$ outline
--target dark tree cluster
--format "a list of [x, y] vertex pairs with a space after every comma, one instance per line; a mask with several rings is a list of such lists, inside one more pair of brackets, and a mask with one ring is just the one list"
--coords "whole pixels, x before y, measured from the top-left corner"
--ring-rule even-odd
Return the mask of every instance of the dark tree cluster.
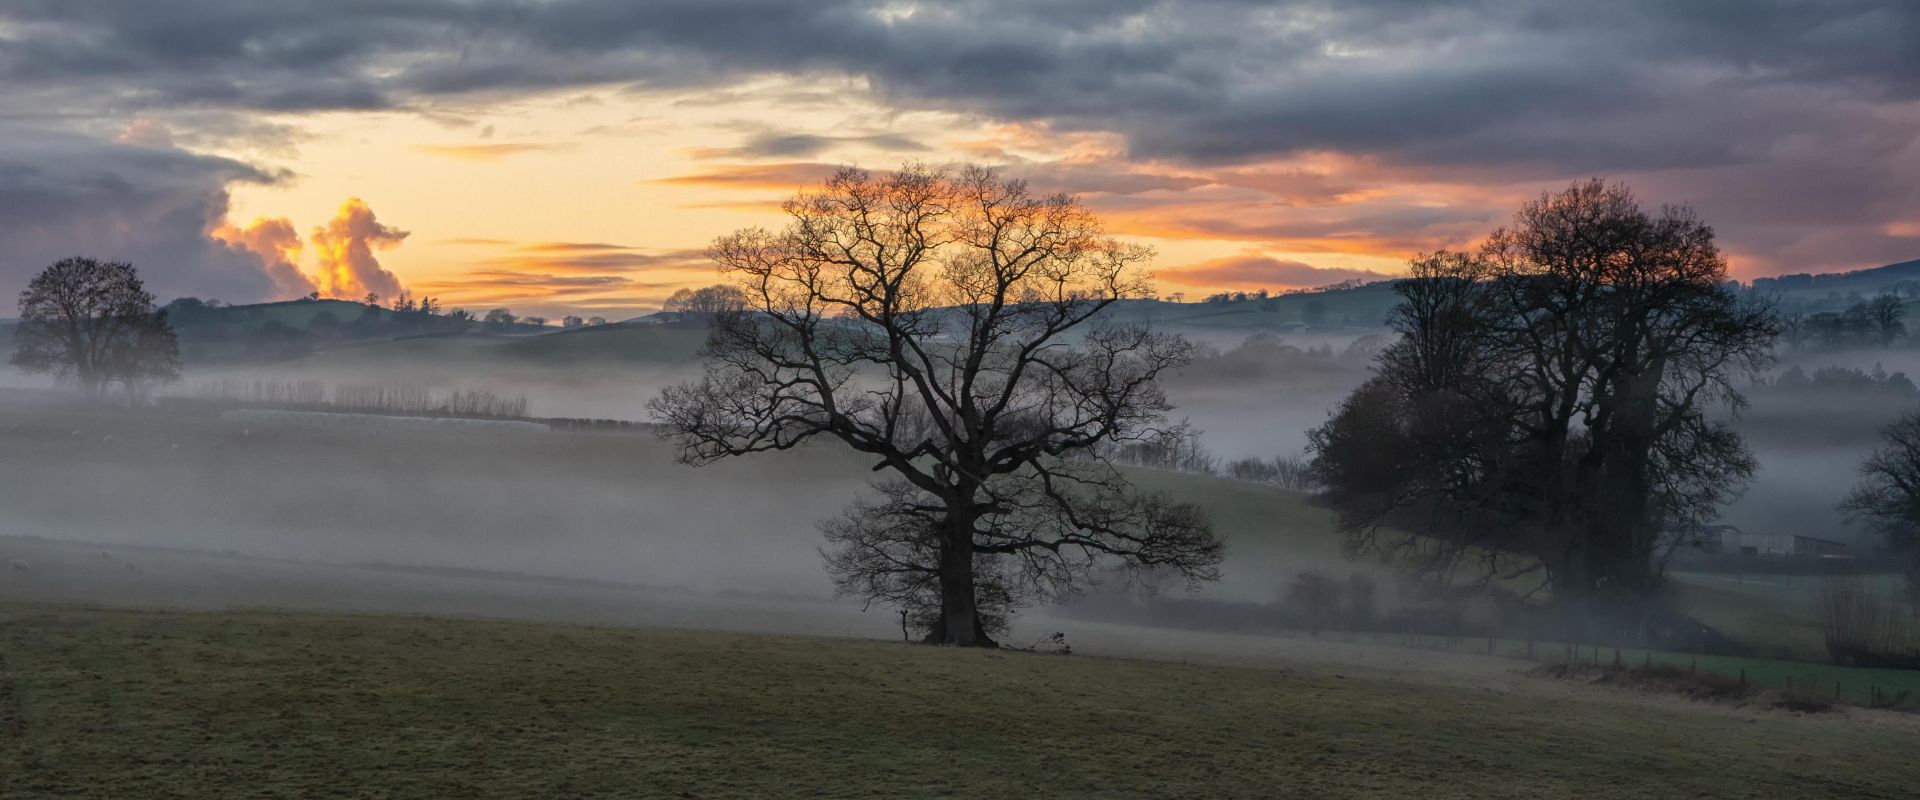
[[748, 307], [749, 297], [739, 287], [721, 284], [696, 289], [682, 288], [670, 295], [663, 305], [663, 311], [703, 320], [724, 314], [742, 311]]
[[1678, 533], [1704, 523], [1741, 488], [1756, 466], [1740, 438], [1714, 410], [1743, 404], [1739, 386], [1767, 361], [1778, 324], [1770, 308], [1743, 299], [1726, 287], [1726, 265], [1709, 228], [1684, 207], [1645, 211], [1626, 188], [1594, 180], [1529, 203], [1476, 253], [1440, 252], [1416, 259], [1391, 322], [1401, 337], [1380, 356], [1375, 375], [1338, 406], [1328, 424], [1310, 434], [1317, 476], [1337, 509], [1351, 548], [1392, 556], [1428, 573], [1469, 571], [1484, 579], [1537, 573], [1555, 601], [1584, 621], [1604, 609], [1633, 608], [1656, 587], [1660, 549]]
[[849, 169], [784, 203], [788, 224], [782, 231], [747, 229], [717, 240], [709, 252], [744, 299], [744, 309], [714, 315], [703, 379], [666, 390], [650, 407], [691, 464], [831, 439], [867, 456], [890, 478], [876, 484], [877, 495], [826, 526], [828, 566], [843, 593], [900, 605], [934, 643], [989, 646], [999, 621], [1023, 602], [1060, 596], [1101, 574], [1141, 570], [1205, 581], [1216, 576], [1222, 548], [1199, 508], [1136, 491], [1098, 448], [1152, 438], [1165, 427], [1169, 406], [1158, 379], [1187, 362], [1193, 347], [1180, 338], [1099, 321], [1103, 309], [1147, 290], [1137, 270], [1152, 253], [1106, 238], [1093, 215], [1066, 195], [1040, 196], [985, 169], [944, 170], [912, 166], [883, 176]]

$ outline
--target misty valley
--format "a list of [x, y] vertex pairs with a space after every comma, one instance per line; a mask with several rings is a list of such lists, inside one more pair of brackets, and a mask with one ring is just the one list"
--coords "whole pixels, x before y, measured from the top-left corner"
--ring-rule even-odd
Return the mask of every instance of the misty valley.
[[1920, 109], [1920, 5], [1890, 0], [1718, 4], [1221, 2], [411, 0], [407, 3], [0, 1], [0, 627], [0, 800], [218, 798], [1912, 798], [1920, 794]]

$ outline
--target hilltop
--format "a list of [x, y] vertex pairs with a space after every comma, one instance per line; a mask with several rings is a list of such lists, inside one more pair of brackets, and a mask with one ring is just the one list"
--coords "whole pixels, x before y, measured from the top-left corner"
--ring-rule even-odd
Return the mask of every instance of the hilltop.
[[1912, 297], [1920, 294], [1920, 259], [1871, 268], [1835, 273], [1810, 274], [1802, 273], [1755, 279], [1750, 286], [1755, 290], [1775, 295], [1786, 305], [1801, 307], [1808, 311], [1835, 310], [1878, 294], [1893, 292]]

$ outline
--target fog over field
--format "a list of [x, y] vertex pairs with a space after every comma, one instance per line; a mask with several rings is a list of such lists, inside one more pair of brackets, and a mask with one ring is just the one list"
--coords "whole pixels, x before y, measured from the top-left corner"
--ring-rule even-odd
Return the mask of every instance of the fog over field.
[[[0, 533], [121, 544], [157, 545], [344, 563], [364, 561], [499, 570], [655, 585], [823, 596], [831, 589], [820, 569], [818, 523], [868, 491], [871, 463], [833, 442], [695, 469], [674, 462], [671, 447], [643, 432], [469, 433], [385, 429], [375, 424], [322, 429], [237, 424], [213, 414], [68, 412], [47, 401], [11, 413], [0, 458]], [[190, 370], [174, 393], [192, 396], [211, 384], [309, 381], [483, 391], [526, 396], [532, 416], [646, 420], [645, 402], [664, 387], [697, 375], [697, 336], [677, 331], [670, 352], [645, 352], [615, 360], [598, 351], [558, 359], [490, 350], [461, 340], [402, 342], [337, 350], [282, 364]], [[1218, 460], [1302, 455], [1308, 431], [1369, 374], [1376, 335], [1292, 336], [1201, 331], [1206, 355], [1167, 383], [1175, 418], [1191, 421]], [[1833, 510], [1882, 426], [1910, 404], [1903, 398], [1837, 396], [1787, 397], [1757, 390], [1740, 423], [1761, 466], [1748, 492], [1726, 509], [1723, 521], [1761, 532], [1799, 532], [1871, 543]], [[1345, 566], [1323, 512], [1317, 530], [1276, 535], [1311, 545], [1293, 555], [1236, 542], [1218, 595], [1270, 600], [1282, 575], [1313, 565]], [[1835, 364], [1920, 370], [1920, 352], [1839, 353], [1785, 358], [1774, 370]], [[45, 380], [5, 370], [4, 386], [45, 386]]]

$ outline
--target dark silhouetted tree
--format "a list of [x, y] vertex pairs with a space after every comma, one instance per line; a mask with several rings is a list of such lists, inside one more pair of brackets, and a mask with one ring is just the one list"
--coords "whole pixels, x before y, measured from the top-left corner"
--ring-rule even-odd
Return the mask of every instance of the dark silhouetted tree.
[[584, 327], [586, 323], [583, 318], [575, 315], [566, 315], [562, 321], [562, 327], [566, 329], [572, 329]]
[[26, 371], [74, 378], [84, 394], [98, 398], [116, 384], [125, 389], [130, 400], [141, 401], [154, 386], [177, 380], [180, 366], [177, 342], [165, 311], [157, 308], [132, 264], [69, 257], [51, 265], [32, 279], [19, 298], [19, 320], [14, 333], [16, 348], [10, 362]]
[[1884, 429], [1881, 445], [1865, 459], [1860, 468], [1861, 479], [1838, 507], [1852, 519], [1864, 522], [1884, 537], [1888, 551], [1908, 556], [1907, 593], [1911, 601], [1920, 603], [1920, 412], [1909, 412]]
[[1556, 601], [1586, 620], [1585, 612], [1637, 608], [1658, 582], [1656, 554], [1671, 536], [1705, 523], [1743, 486], [1755, 467], [1739, 436], [1710, 409], [1741, 406], [1740, 384], [1766, 361], [1777, 327], [1771, 308], [1746, 302], [1725, 287], [1726, 267], [1709, 228], [1684, 207], [1648, 214], [1626, 189], [1595, 180], [1543, 197], [1520, 210], [1512, 227], [1494, 232], [1478, 254], [1440, 253], [1416, 258], [1391, 322], [1401, 337], [1380, 356], [1375, 375], [1339, 406], [1327, 425], [1311, 433], [1315, 472], [1338, 511], [1351, 548], [1381, 553], [1436, 575], [1474, 569], [1483, 578], [1541, 569]]
[[708, 317], [745, 310], [749, 303], [747, 294], [738, 287], [727, 285], [715, 285], [697, 289], [682, 288], [669, 297], [662, 306], [665, 311], [693, 316]]
[[1193, 347], [1177, 337], [1096, 321], [1102, 310], [1147, 288], [1135, 271], [1152, 253], [1105, 238], [1093, 216], [1069, 196], [1032, 196], [1024, 184], [975, 167], [956, 173], [916, 166], [884, 176], [848, 169], [784, 204], [790, 223], [780, 232], [749, 228], [717, 240], [708, 252], [747, 299], [748, 310], [718, 314], [708, 339], [705, 378], [664, 391], [649, 407], [691, 464], [802, 445], [819, 438], [839, 440], [894, 477], [878, 486], [881, 498], [829, 527], [828, 563], [843, 590], [919, 612], [931, 643], [990, 646], [992, 617], [1029, 596], [1059, 596], [1108, 569], [1162, 571], [1196, 581], [1216, 578], [1221, 548], [1199, 508], [1136, 492], [1097, 448], [1154, 436], [1169, 409], [1158, 378], [1188, 361]]

